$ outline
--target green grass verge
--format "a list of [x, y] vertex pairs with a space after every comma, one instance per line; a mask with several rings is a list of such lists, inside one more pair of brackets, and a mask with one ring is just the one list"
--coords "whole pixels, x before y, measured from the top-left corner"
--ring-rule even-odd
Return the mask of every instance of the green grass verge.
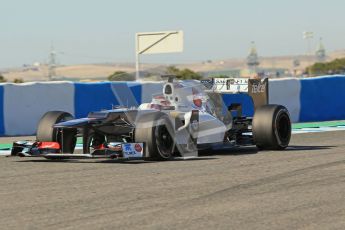
[[318, 122], [300, 123], [296, 123], [292, 124], [292, 128], [294, 129], [311, 128], [327, 127], [344, 126], [345, 126], [345, 120], [341, 120], [343, 121], [334, 121]]

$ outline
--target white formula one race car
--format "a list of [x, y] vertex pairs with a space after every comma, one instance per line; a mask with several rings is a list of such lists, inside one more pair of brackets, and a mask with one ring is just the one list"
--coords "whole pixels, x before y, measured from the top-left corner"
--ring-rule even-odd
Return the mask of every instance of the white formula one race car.
[[[244, 90], [253, 100], [255, 111], [253, 118], [242, 116], [242, 104], [235, 103], [228, 106], [224, 104], [221, 93], [213, 87], [217, 79], [207, 82], [209, 89], [205, 88], [205, 84], [194, 81], [176, 81], [173, 76], [167, 76], [168, 80], [163, 86], [163, 92], [158, 95], [153, 95], [152, 102], [142, 104], [137, 108], [119, 108], [105, 111], [91, 112], [86, 118], [74, 119], [71, 114], [61, 111], [49, 111], [41, 119], [38, 125], [36, 141], [22, 141], [14, 142], [11, 155], [31, 157], [44, 157], [50, 159], [65, 159], [94, 158], [101, 157], [115, 159], [144, 159], [165, 160], [180, 157], [198, 156], [198, 150], [205, 149], [211, 149], [215, 146], [228, 147], [255, 145], [260, 149], [282, 150], [288, 146], [291, 135], [291, 125], [289, 113], [283, 105], [268, 105], [268, 80], [247, 80], [246, 84], [238, 84], [234, 78], [226, 80], [228, 93], [237, 93], [231, 91], [232, 87], [242, 92], [244, 85]], [[78, 137], [82, 139], [82, 152], [75, 151], [76, 142]]]

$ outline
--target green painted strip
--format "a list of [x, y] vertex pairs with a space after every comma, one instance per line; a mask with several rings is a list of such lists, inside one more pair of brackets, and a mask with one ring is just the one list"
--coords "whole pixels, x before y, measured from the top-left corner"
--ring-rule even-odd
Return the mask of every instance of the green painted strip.
[[83, 137], [78, 137], [77, 140], [77, 144], [82, 144], [83, 143], [82, 138]]
[[327, 127], [344, 126], [345, 126], [345, 120], [341, 120], [343, 121], [333, 121], [319, 122], [301, 123], [296, 123], [292, 124], [292, 128], [294, 129], [311, 128]]
[[8, 148], [12, 148], [12, 143], [10, 144], [0, 144], [0, 150], [3, 149]]

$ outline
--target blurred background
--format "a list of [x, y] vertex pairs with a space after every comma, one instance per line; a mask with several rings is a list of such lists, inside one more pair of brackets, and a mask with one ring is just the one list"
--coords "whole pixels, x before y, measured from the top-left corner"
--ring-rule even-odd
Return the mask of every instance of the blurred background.
[[342, 26], [345, 16], [343, 12], [345, 2], [340, 0], [319, 1], [303, 0], [278, 1], [274, 0], [250, 1], [218, 0], [202, 2], [194, 0], [186, 1], [181, 0], [167, 1], [150, 0], [142, 1], [116, 1], [104, 0], [94, 1], [76, 0], [72, 1], [62, 0], [58, 1], [44, 0], [23, 1], [15, 0], [8, 1], [4, 0], [1, 4], [0, 25], [0, 82], [23, 82], [57, 80], [87, 81], [112, 81], [135, 80], [135, 33], [139, 32], [169, 30], [184, 30], [184, 49], [183, 53], [146, 55], [141, 58], [141, 80], [157, 80], [161, 74], [176, 74], [182, 79], [198, 79], [214, 77], [268, 77], [272, 78], [295, 77], [310, 77], [345, 73], [345, 31]]

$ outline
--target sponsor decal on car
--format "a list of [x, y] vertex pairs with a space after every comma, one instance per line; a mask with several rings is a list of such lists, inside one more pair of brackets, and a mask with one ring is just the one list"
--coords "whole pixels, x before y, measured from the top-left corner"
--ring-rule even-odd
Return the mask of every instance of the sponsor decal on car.
[[126, 144], [122, 144], [123, 157], [126, 158], [142, 158], [143, 156], [143, 143], [124, 143]]
[[141, 145], [137, 143], [136, 142], [135, 147], [136, 152], [142, 152], [142, 148], [143, 149]]
[[264, 83], [258, 82], [257, 84], [253, 84], [252, 88], [252, 92], [253, 94], [256, 93], [264, 93], [266, 90], [266, 83]]
[[217, 92], [234, 93], [247, 93], [248, 91], [248, 79], [244, 78], [214, 78], [213, 85], [212, 89]]

